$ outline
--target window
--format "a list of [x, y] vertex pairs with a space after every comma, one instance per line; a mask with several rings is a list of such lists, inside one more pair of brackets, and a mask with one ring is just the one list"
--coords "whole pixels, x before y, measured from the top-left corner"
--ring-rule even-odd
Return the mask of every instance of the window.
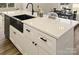
[[14, 3], [8, 3], [8, 7], [14, 7]]
[[60, 3], [60, 5], [69, 5], [69, 3]]
[[0, 8], [4, 8], [8, 6], [7, 5], [6, 3], [0, 3]]
[[16, 5], [13, 3], [0, 3], [0, 8], [5, 8], [14, 7]]

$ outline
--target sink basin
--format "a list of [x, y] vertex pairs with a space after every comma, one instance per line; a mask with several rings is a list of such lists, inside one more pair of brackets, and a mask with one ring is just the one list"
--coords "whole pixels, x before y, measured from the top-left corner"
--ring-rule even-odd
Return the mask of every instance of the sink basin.
[[23, 15], [18, 15], [14, 16], [12, 16], [21, 20], [27, 20], [32, 18], [36, 18], [35, 17], [25, 14], [21, 14]]

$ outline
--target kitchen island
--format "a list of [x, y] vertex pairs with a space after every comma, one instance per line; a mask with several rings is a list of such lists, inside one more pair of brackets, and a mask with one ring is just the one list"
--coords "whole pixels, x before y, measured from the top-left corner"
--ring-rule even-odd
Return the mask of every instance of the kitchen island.
[[[22, 27], [23, 33], [21, 30], [21, 32], [15, 28], [15, 27], [11, 25], [11, 22], [8, 26], [8, 30], [9, 28], [8, 34], [9, 38], [17, 48], [22, 54], [28, 54], [32, 55], [30, 54], [34, 55], [37, 54], [35, 55], [41, 54], [45, 55], [46, 54], [50, 54], [48, 55], [53, 54], [51, 55], [60, 54], [74, 54], [74, 50], [75, 52], [74, 47], [74, 28], [78, 23], [77, 21], [60, 18], [54, 19], [47, 18], [49, 17], [45, 15], [44, 17], [37, 17], [35, 13], [35, 15], [31, 15], [31, 12], [25, 11], [13, 11], [11, 12], [5, 12], [2, 14], [9, 16], [10, 18], [10, 20], [16, 19], [16, 20], [21, 22], [22, 24], [23, 29]], [[24, 14], [26, 14], [34, 17], [36, 18], [27, 19], [29, 20], [22, 20], [22, 21], [19, 19], [12, 16], [20, 15]], [[7, 28], [5, 25], [5, 29]]]

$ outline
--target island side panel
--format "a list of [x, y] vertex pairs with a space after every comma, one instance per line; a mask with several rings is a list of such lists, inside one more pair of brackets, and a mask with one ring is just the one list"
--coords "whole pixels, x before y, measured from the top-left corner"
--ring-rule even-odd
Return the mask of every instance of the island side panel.
[[8, 39], [9, 39], [9, 29], [10, 21], [10, 17], [4, 14], [4, 30], [5, 38]]
[[60, 55], [64, 55], [62, 54], [66, 55], [70, 55], [74, 53], [74, 28], [71, 29], [61, 36], [56, 42], [57, 44], [56, 49], [56, 51], [57, 49], [56, 54]]

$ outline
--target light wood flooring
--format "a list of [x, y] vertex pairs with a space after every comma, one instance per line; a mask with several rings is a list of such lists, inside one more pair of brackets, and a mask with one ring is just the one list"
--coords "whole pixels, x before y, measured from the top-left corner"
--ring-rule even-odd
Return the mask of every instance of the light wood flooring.
[[21, 54], [15, 47], [9, 39], [5, 39], [4, 34], [4, 32], [3, 34], [4, 30], [3, 25], [4, 27], [3, 21], [1, 15], [0, 18], [0, 55], [21, 55]]

